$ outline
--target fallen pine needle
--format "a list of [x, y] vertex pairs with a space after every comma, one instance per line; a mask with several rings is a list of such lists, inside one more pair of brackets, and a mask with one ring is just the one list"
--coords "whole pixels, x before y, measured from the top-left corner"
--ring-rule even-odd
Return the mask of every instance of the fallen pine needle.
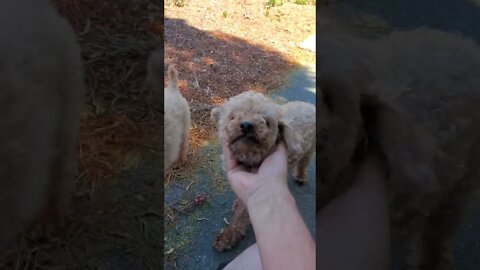
[[228, 225], [230, 224], [225, 217], [224, 219], [223, 217], [224, 222]]

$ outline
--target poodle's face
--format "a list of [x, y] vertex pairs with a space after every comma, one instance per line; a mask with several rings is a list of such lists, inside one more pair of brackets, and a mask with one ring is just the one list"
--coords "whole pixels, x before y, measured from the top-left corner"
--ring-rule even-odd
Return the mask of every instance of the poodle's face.
[[251, 166], [256, 167], [270, 154], [274, 151], [278, 143], [283, 137], [284, 132], [289, 132], [289, 128], [282, 122], [280, 108], [276, 103], [262, 94], [249, 91], [229, 99], [223, 106], [215, 108], [211, 111], [212, 120], [216, 122], [218, 126], [220, 138], [228, 143], [229, 148], [236, 160], [247, 166]]

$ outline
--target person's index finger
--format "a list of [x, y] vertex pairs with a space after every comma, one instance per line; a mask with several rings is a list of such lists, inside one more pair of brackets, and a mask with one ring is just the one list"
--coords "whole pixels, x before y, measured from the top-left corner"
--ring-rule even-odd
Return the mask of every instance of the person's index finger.
[[285, 143], [280, 142], [276, 149], [272, 155], [273, 156], [276, 158], [282, 157], [286, 158], [288, 154], [287, 155], [287, 150], [285, 145], [283, 144]]
[[284, 155], [287, 155], [287, 151], [286, 147], [283, 142], [280, 142], [275, 152], [279, 152]]
[[284, 163], [286, 164], [287, 162], [287, 151], [285, 145], [282, 143], [281, 143], [277, 146], [276, 150], [265, 159], [264, 163], [268, 164], [272, 163], [276, 163], [280, 162], [281, 164]]
[[231, 170], [237, 166], [236, 161], [233, 157], [227, 145], [224, 143], [223, 145], [222, 143], [223, 153], [224, 157], [226, 166], [227, 172]]

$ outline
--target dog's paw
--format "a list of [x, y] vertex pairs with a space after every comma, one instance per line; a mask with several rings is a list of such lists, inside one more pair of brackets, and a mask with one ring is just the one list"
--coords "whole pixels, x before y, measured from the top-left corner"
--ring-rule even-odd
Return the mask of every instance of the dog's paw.
[[235, 236], [235, 232], [227, 228], [228, 229], [222, 229], [217, 235], [215, 240], [213, 244], [214, 249], [218, 251], [219, 252], [221, 252], [232, 249], [238, 241], [238, 237]]
[[301, 185], [305, 184], [307, 181], [307, 175], [306, 173], [300, 174], [298, 174], [298, 173], [294, 175], [294, 178], [295, 182]]
[[182, 167], [184, 163], [182, 162], [178, 162], [178, 161], [174, 163], [171, 168], [174, 170], [176, 170]]
[[179, 159], [175, 161], [172, 165], [172, 168], [175, 170], [185, 166], [187, 164], [187, 160], [182, 158], [179, 158]]

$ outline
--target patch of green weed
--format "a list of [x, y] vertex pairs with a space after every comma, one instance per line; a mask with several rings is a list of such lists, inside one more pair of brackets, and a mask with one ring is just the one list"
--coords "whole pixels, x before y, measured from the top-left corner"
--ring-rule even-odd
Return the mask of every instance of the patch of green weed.
[[279, 6], [283, 5], [283, 0], [269, 0], [269, 1], [265, 3], [267, 7], [272, 7]]
[[300, 5], [307, 5], [309, 1], [307, 0], [294, 0], [294, 3]]
[[166, 5], [171, 6], [184, 7], [186, 4], [186, 0], [166, 0], [165, 3]]

